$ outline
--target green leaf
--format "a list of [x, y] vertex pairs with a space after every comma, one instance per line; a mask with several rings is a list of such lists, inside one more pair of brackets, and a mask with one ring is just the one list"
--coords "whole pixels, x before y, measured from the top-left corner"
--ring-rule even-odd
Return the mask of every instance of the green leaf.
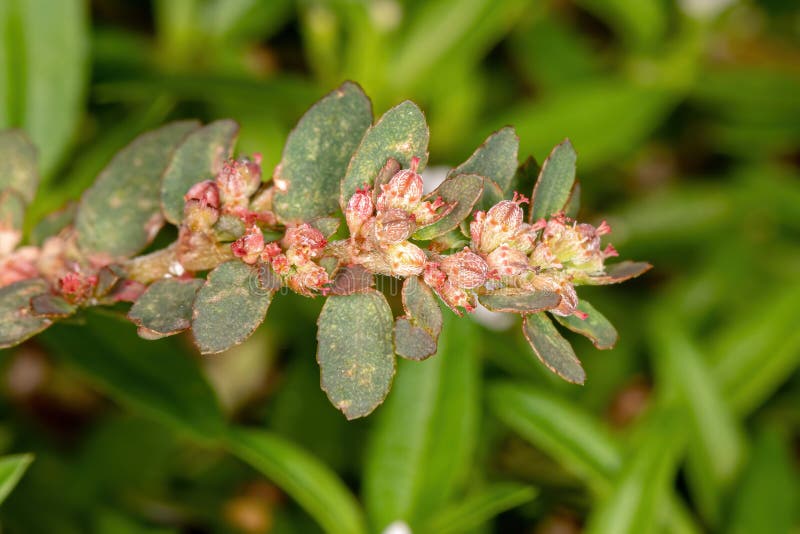
[[508, 382], [498, 382], [490, 386], [488, 392], [489, 406], [499, 419], [517, 433], [534, 445], [540, 448], [566, 468], [586, 482], [596, 493], [601, 494], [610, 489], [611, 481], [623, 464], [623, 458], [618, 445], [598, 419], [583, 411], [576, 405], [546, 391], [525, 385]]
[[238, 124], [232, 120], [226, 119], [213, 122], [187, 135], [176, 147], [164, 172], [161, 185], [161, 204], [166, 220], [178, 226], [183, 219], [184, 203], [184, 196], [193, 185], [202, 181], [214, 179], [225, 163], [232, 155], [239, 129]]
[[[10, 188], [0, 191], [0, 232], [6, 233], [13, 232], [17, 237], [15, 245], [21, 239], [25, 213], [25, 201], [21, 194], [15, 190]], [[10, 242], [4, 239], [0, 246], [0, 254], [6, 254], [11, 252], [10, 246]]]
[[120, 316], [86, 310], [86, 325], [76, 326], [61, 323], [40, 337], [45, 346], [86, 377], [105, 393], [127, 407], [203, 443], [213, 443], [224, 435], [225, 422], [214, 392], [204, 378], [197, 360], [189, 356], [174, 337], [155, 341], [144, 341], [137, 336], [132, 325]]
[[588, 315], [584, 320], [574, 315], [564, 317], [553, 314], [554, 318], [565, 327], [590, 339], [596, 348], [603, 350], [613, 348], [617, 340], [618, 336], [617, 332], [611, 323], [586, 300], [581, 299], [576, 309]]
[[454, 208], [446, 215], [433, 224], [418, 229], [413, 236], [413, 239], [428, 240], [444, 234], [457, 227], [464, 219], [468, 217], [483, 192], [483, 178], [473, 174], [460, 174], [448, 178], [434, 191], [430, 194], [429, 198], [441, 197], [445, 203], [455, 203]]
[[75, 202], [70, 202], [65, 207], [46, 216], [34, 226], [29, 235], [28, 240], [32, 245], [41, 246], [46, 239], [57, 234], [67, 226], [73, 222], [78, 204]]
[[423, 523], [453, 497], [470, 473], [476, 445], [478, 423], [480, 415], [478, 345], [477, 331], [469, 322], [452, 318], [442, 331], [438, 355], [423, 362], [402, 361], [392, 393], [378, 414], [368, 444], [363, 485], [364, 499], [373, 530], [380, 532], [390, 523], [401, 519], [411, 524]]
[[283, 489], [311, 515], [328, 534], [366, 534], [364, 522], [363, 513], [354, 497], [335, 473], [317, 459], [282, 437], [264, 431], [233, 427], [228, 433], [227, 444], [231, 451], [261, 472]]
[[662, 514], [675, 479], [681, 454], [685, 445], [685, 440], [681, 439], [682, 419], [679, 410], [672, 409], [657, 413], [647, 421], [647, 430], [641, 443], [637, 444], [619, 476], [613, 492], [594, 509], [588, 521], [587, 534], [594, 534], [645, 534], [649, 532], [658, 532], [657, 528], [662, 519], [667, 519], [666, 514]]
[[389, 158], [393, 158], [399, 162], [403, 168], [409, 168], [412, 157], [420, 158], [419, 170], [423, 168], [427, 160], [427, 150], [429, 138], [429, 131], [422, 111], [412, 101], [405, 101], [386, 112], [376, 124], [368, 129], [354, 154], [341, 184], [339, 204], [343, 210], [356, 190], [365, 184], [371, 185]]
[[175, 334], [187, 329], [191, 326], [194, 300], [197, 292], [203, 284], [203, 280], [195, 279], [186, 280], [170, 278], [156, 281], [138, 298], [129, 311], [128, 318], [139, 327], [139, 335], [147, 339], [155, 339]]
[[163, 224], [160, 205], [161, 177], [170, 160], [173, 150], [186, 135], [199, 126], [193, 120], [172, 123], [140, 136], [116, 155], [101, 173], [92, 187], [83, 194], [75, 221], [78, 243], [86, 252], [110, 256], [114, 258], [131, 256], [142, 250], [154, 237]]
[[66, 0], [55, 2], [48, 0], [4, 0], [0, 9], [0, 65], [3, 65], [0, 75], [0, 128], [10, 126], [23, 128], [40, 151], [40, 166], [46, 176], [51, 173], [72, 141], [82, 114], [86, 87], [89, 79], [87, 75], [88, 57], [88, 9], [84, 0]]
[[564, 339], [544, 312], [524, 316], [523, 325], [523, 333], [541, 362], [553, 372], [570, 382], [578, 384], [583, 384], [586, 378], [585, 373], [569, 342]]
[[37, 167], [37, 153], [36, 149], [24, 133], [18, 130], [0, 131], [0, 190], [12, 189], [20, 194], [26, 203], [30, 203], [34, 198], [39, 182], [39, 177]]
[[437, 349], [437, 340], [425, 329], [415, 325], [408, 319], [404, 317], [400, 317], [395, 320], [394, 333], [394, 348], [396, 355], [412, 360], [423, 360], [435, 354]]
[[620, 283], [639, 276], [647, 272], [652, 268], [651, 264], [644, 262], [623, 261], [618, 263], [606, 266], [606, 272], [604, 275], [587, 277], [582, 281], [588, 285], [604, 285]]
[[63, 298], [50, 293], [46, 293], [31, 298], [30, 303], [32, 313], [39, 317], [60, 318], [68, 317], [77, 311], [77, 307], [67, 301]]
[[560, 211], [564, 210], [569, 200], [571, 190], [575, 182], [577, 156], [571, 142], [567, 139], [554, 148], [543, 164], [537, 181], [532, 193], [531, 203], [530, 220], [534, 221], [544, 217], [548, 217]]
[[514, 293], [507, 293], [499, 292], [483, 295], [479, 295], [478, 299], [481, 304], [491, 311], [502, 312], [525, 313], [527, 314], [536, 313], [558, 306], [561, 301], [561, 297], [557, 293], [546, 291], [532, 291], [534, 292]]
[[728, 405], [723, 399], [703, 356], [691, 341], [685, 327], [677, 321], [671, 311], [661, 311], [653, 316], [650, 322], [650, 336], [654, 362], [663, 391], [673, 393], [687, 405], [688, 422], [692, 431], [689, 453], [688, 480], [701, 510], [711, 524], [716, 524], [721, 518], [723, 500], [728, 489], [735, 481], [745, 453], [743, 431]]
[[50, 319], [33, 315], [30, 306], [30, 302], [33, 297], [49, 292], [50, 288], [45, 280], [36, 278], [19, 281], [0, 288], [0, 348], [7, 348], [18, 344], [49, 327], [53, 323]]
[[489, 179], [495, 182], [503, 192], [508, 193], [518, 166], [518, 159], [519, 139], [512, 127], [505, 127], [489, 136], [479, 148], [471, 155], [469, 159], [451, 171], [448, 175], [465, 174], [475, 174]]
[[753, 532], [790, 532], [797, 519], [797, 511], [800, 506], [800, 485], [796, 476], [796, 468], [791, 447], [776, 429], [765, 429], [758, 434], [749, 463], [738, 484], [736, 493], [733, 498], [726, 532], [733, 534], [745, 534]]
[[372, 122], [371, 103], [358, 85], [351, 82], [346, 82], [309, 109], [287, 139], [277, 177], [285, 181], [286, 189], [276, 189], [273, 202], [274, 211], [280, 220], [287, 222], [299, 222], [334, 213], [337, 209], [337, 196], [342, 178], [345, 174], [353, 154]]
[[35, 457], [31, 454], [17, 454], [0, 457], [0, 505], [4, 501], [17, 484]]
[[532, 501], [537, 495], [537, 490], [529, 486], [508, 482], [493, 484], [459, 501], [441, 509], [421, 526], [419, 532], [426, 534], [459, 534], [467, 532], [472, 532], [501, 513]]
[[395, 370], [395, 361], [392, 343], [392, 314], [384, 295], [374, 290], [345, 296], [332, 296], [327, 299], [319, 316], [317, 337], [318, 345], [317, 359], [321, 372], [321, 385], [331, 402], [350, 419], [362, 417], [372, 412], [384, 399], [388, 393]]
[[192, 330], [195, 341], [202, 354], [211, 354], [221, 352], [241, 343], [250, 336], [263, 321], [265, 317], [274, 292], [261, 290], [258, 284], [256, 270], [236, 259], [220, 265], [209, 274], [205, 284], [199, 289], [194, 304]]
[[402, 297], [403, 307], [407, 316], [412, 318], [413, 322], [429, 331], [436, 338], [442, 330], [442, 314], [438, 301], [429, 287], [420, 279], [416, 277], [408, 277], [405, 281], [402, 290]]

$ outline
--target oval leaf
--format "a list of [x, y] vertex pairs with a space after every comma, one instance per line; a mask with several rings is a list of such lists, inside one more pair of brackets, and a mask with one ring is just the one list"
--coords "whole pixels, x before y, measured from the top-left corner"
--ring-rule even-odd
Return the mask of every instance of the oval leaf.
[[617, 340], [618, 335], [616, 330], [609, 320], [594, 308], [588, 301], [581, 299], [576, 309], [588, 315], [584, 320], [574, 315], [565, 317], [554, 315], [553, 316], [558, 322], [567, 328], [586, 337], [591, 340], [595, 347], [602, 350], [613, 348]]
[[639, 276], [650, 270], [652, 265], [645, 262], [624, 261], [616, 264], [606, 266], [606, 271], [605, 275], [587, 277], [583, 282], [589, 285], [606, 285], [620, 283]]
[[409, 319], [402, 317], [396, 319], [394, 330], [394, 344], [397, 355], [408, 359], [417, 361], [426, 359], [436, 353], [437, 347], [437, 341], [428, 331], [420, 327], [413, 325]]
[[208, 275], [208, 279], [198, 292], [195, 300], [192, 324], [192, 330], [195, 341], [202, 354], [209, 354], [221, 352], [241, 343], [250, 336], [263, 321], [272, 298], [273, 293], [259, 289], [256, 271], [238, 260], [222, 263]]
[[438, 301], [431, 290], [428, 285], [416, 277], [408, 277], [404, 283], [402, 291], [402, 300], [404, 309], [407, 316], [411, 318], [415, 324], [424, 328], [433, 334], [434, 338], [438, 336], [441, 331], [442, 325], [442, 313]]
[[36, 278], [16, 282], [0, 288], [0, 348], [7, 348], [18, 344], [22, 342], [45, 329], [52, 324], [52, 320], [34, 315], [30, 306], [30, 302], [33, 297], [49, 292], [49, 286], [45, 280]]
[[413, 156], [420, 158], [420, 169], [424, 168], [427, 158], [427, 150], [429, 138], [429, 132], [423, 112], [412, 101], [405, 101], [386, 112], [376, 124], [368, 129], [351, 160], [341, 184], [340, 195], [340, 206], [344, 209], [356, 189], [366, 184], [372, 185], [375, 179], [390, 157], [399, 162], [403, 168], [409, 168]]
[[276, 178], [284, 181], [287, 189], [276, 189], [273, 201], [273, 211], [283, 222], [297, 222], [331, 214], [337, 210], [337, 196], [342, 178], [355, 151], [372, 122], [371, 103], [358, 85], [351, 82], [346, 82], [314, 105], [308, 110], [288, 137], [278, 169]]
[[321, 385], [331, 401], [349, 420], [370, 414], [384, 399], [388, 393], [395, 370], [395, 361], [392, 343], [392, 313], [384, 296], [376, 291], [371, 291], [345, 296], [332, 296], [326, 300], [318, 320], [318, 349], [317, 358], [321, 371]]
[[472, 174], [454, 176], [447, 179], [433, 192], [428, 196], [432, 198], [441, 197], [445, 203], [455, 203], [453, 209], [446, 215], [431, 225], [420, 228], [413, 237], [420, 240], [429, 240], [446, 233], [459, 225], [470, 213], [483, 192], [483, 177]]
[[161, 186], [161, 203], [166, 220], [177, 225], [183, 220], [184, 196], [193, 185], [201, 181], [213, 179], [221, 169], [226, 160], [231, 157], [239, 129], [238, 124], [232, 120], [218, 120], [191, 133], [177, 146], [163, 175]]
[[553, 308], [559, 305], [561, 298], [557, 293], [545, 291], [536, 291], [525, 293], [497, 293], [482, 295], [478, 297], [480, 303], [488, 309], [492, 311], [503, 312], [526, 313], [536, 313]]
[[171, 278], [157, 281], [150, 285], [131, 307], [128, 318], [140, 327], [148, 339], [173, 335], [190, 327], [196, 293], [203, 284], [202, 280], [196, 279], [184, 280]]
[[531, 202], [531, 220], [536, 220], [543, 217], [547, 217], [565, 209], [575, 180], [577, 156], [569, 140], [567, 139], [554, 148], [542, 166], [537, 182], [533, 190]]
[[77, 310], [76, 306], [70, 303], [63, 298], [49, 293], [34, 296], [30, 301], [30, 305], [33, 313], [37, 316], [55, 318], [62, 318], [70, 316]]
[[518, 161], [519, 140], [513, 127], [505, 127], [489, 136], [480, 147], [476, 149], [469, 159], [451, 171], [449, 175], [464, 174], [475, 174], [491, 180], [497, 184], [503, 192], [508, 193], [517, 169]]
[[25, 201], [21, 194], [17, 191], [11, 188], [0, 191], [0, 257], [10, 254], [16, 247], [22, 239], [22, 230], [25, 213]]
[[523, 323], [523, 333], [536, 354], [546, 367], [569, 382], [583, 384], [586, 377], [585, 373], [569, 342], [562, 337], [550, 320], [543, 312], [525, 316]]
[[26, 203], [31, 203], [35, 194], [39, 180], [36, 158], [37, 154], [34, 146], [23, 132], [18, 130], [7, 130], [0, 132], [0, 189], [12, 189], [22, 195]]
[[195, 121], [184, 121], [169, 124], [154, 131], [143, 134], [116, 155], [98, 177], [93, 186], [84, 193], [76, 217], [76, 227], [79, 246], [88, 252], [104, 254], [113, 257], [127, 257], [139, 252], [153, 239], [163, 222], [160, 205], [161, 177], [171, 157], [173, 150], [186, 135], [198, 127]]

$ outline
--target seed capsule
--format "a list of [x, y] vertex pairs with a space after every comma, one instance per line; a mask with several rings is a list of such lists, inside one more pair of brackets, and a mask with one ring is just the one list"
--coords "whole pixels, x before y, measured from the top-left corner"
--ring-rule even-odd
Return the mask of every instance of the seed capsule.
[[459, 288], [471, 289], [481, 286], [486, 280], [488, 272], [488, 264], [479, 256], [465, 247], [465, 249], [459, 252], [446, 257], [442, 261], [440, 265], [440, 270], [446, 274], [450, 283]]
[[416, 227], [412, 216], [405, 211], [400, 209], [389, 209], [379, 213], [375, 220], [373, 231], [377, 242], [383, 244], [399, 243], [408, 239], [414, 231]]
[[234, 255], [240, 258], [244, 262], [248, 264], [252, 264], [256, 263], [265, 247], [264, 238], [260, 228], [256, 225], [252, 225], [247, 230], [245, 234], [231, 244], [231, 249]]

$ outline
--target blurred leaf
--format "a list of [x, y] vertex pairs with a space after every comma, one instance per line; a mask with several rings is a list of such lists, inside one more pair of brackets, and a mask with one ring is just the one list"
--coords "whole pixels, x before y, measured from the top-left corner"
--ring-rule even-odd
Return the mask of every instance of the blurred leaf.
[[587, 533], [644, 534], [657, 531], [658, 524], [676, 475], [681, 454], [685, 445], [685, 440], [681, 438], [681, 414], [673, 409], [657, 413], [646, 422], [648, 426], [641, 443], [638, 443], [627, 460], [611, 494], [593, 509], [588, 521]]
[[79, 245], [87, 252], [116, 257], [130, 256], [140, 251], [153, 239], [163, 223], [160, 203], [161, 177], [170, 160], [173, 150], [186, 135], [197, 128], [198, 124], [192, 120], [172, 123], [140, 136], [115, 156], [98, 177], [93, 186], [83, 194], [76, 216], [75, 226]]
[[589, 316], [583, 320], [575, 315], [564, 317], [553, 314], [553, 317], [561, 324], [569, 329], [590, 339], [596, 348], [603, 350], [613, 348], [617, 340], [618, 336], [617, 332], [613, 325], [585, 299], [580, 299], [577, 309], [581, 312], [585, 313]]
[[442, 315], [440, 306], [429, 287], [417, 277], [407, 277], [403, 285], [402, 292], [403, 307], [407, 315], [396, 319], [394, 333], [395, 352], [400, 356], [414, 360], [421, 360], [434, 354], [437, 349], [437, 340], [442, 327]]
[[213, 180], [227, 159], [231, 157], [238, 132], [238, 125], [233, 120], [219, 120], [190, 133], [175, 147], [161, 180], [161, 206], [166, 220], [177, 225], [182, 221], [185, 201], [184, 196], [194, 184], [207, 180]]
[[423, 362], [402, 361], [392, 393], [376, 417], [366, 455], [363, 492], [370, 522], [378, 532], [397, 519], [414, 525], [423, 522], [437, 512], [457, 491], [470, 471], [476, 443], [479, 415], [479, 368], [477, 359], [478, 341], [476, 328], [467, 321], [455, 319], [446, 324], [442, 332], [437, 355]]
[[569, 342], [562, 337], [545, 313], [537, 313], [529, 315], [525, 315], [523, 322], [523, 333], [539, 359], [546, 366], [552, 371], [567, 381], [582, 385], [587, 377]]
[[534, 292], [516, 293], [506, 293], [498, 292], [479, 296], [478, 299], [481, 304], [491, 311], [501, 312], [522, 313], [537, 313], [558, 306], [561, 301], [561, 297], [556, 293], [545, 291], [532, 291]]
[[776, 429], [767, 429], [760, 432], [754, 445], [749, 463], [738, 485], [730, 507], [727, 532], [734, 534], [744, 534], [752, 532], [791, 532], [797, 521], [797, 511], [800, 504], [800, 486], [798, 482], [797, 469], [790, 446]]
[[561, 144], [557, 145], [543, 163], [538, 179], [532, 193], [529, 223], [542, 218], [549, 217], [558, 212], [563, 211], [569, 200], [570, 194], [575, 182], [576, 164], [577, 155], [569, 139], [565, 139]]
[[750, 312], [741, 315], [720, 331], [711, 348], [711, 359], [715, 378], [735, 412], [743, 414], [750, 413], [769, 397], [785, 382], [800, 363], [800, 333], [794, 324], [794, 316], [800, 296], [800, 284], [774, 290], [752, 307]]
[[0, 231], [4, 236], [3, 241], [0, 247], [8, 250], [3, 250], [3, 254], [11, 252], [9, 245], [11, 240], [9, 237], [12, 233], [21, 239], [25, 213], [25, 199], [15, 189], [4, 189], [0, 191]]
[[0, 288], [0, 348], [7, 348], [18, 344], [49, 327], [53, 323], [49, 318], [37, 317], [31, 314], [30, 305], [31, 298], [49, 292], [49, 285], [44, 279], [34, 278], [15, 282]]
[[725, 495], [734, 481], [743, 460], [745, 449], [743, 433], [730, 408], [723, 400], [714, 379], [703, 358], [686, 334], [685, 328], [674, 318], [674, 314], [665, 307], [651, 319], [649, 330], [653, 353], [659, 373], [659, 383], [664, 390], [663, 394], [676, 396], [687, 406], [692, 435], [689, 450], [689, 465], [688, 476], [690, 485], [705, 516], [715, 525], [721, 518], [721, 506]]
[[274, 292], [259, 290], [254, 269], [240, 261], [234, 260], [222, 264], [209, 273], [205, 284], [199, 289], [193, 305], [192, 331], [194, 339], [201, 353], [206, 354], [219, 353], [245, 341], [264, 320]]
[[222, 436], [225, 426], [223, 416], [214, 393], [204, 378], [196, 362], [183, 353], [173, 338], [146, 342], [137, 337], [131, 324], [117, 317], [95, 312], [85, 312], [87, 323], [81, 326], [60, 325], [41, 337], [44, 345], [83, 374], [114, 399], [134, 410], [154, 419], [171, 428], [189, 435], [201, 442], [214, 442]]
[[473, 174], [488, 178], [496, 183], [504, 192], [508, 193], [518, 165], [518, 158], [519, 140], [513, 127], [505, 127], [489, 136], [482, 145], [478, 147], [469, 159], [451, 171], [448, 175], [467, 174]]
[[639, 86], [627, 81], [618, 79], [597, 79], [560, 90], [533, 103], [516, 106], [484, 127], [514, 123], [521, 141], [520, 149], [523, 154], [531, 153], [539, 157], [547, 153], [556, 144], [568, 136], [580, 156], [582, 172], [589, 172], [609, 163], [632, 156], [637, 148], [662, 121], [675, 104], [675, 95], [661, 88]]
[[275, 213], [281, 220], [291, 222], [306, 221], [315, 217], [325, 216], [335, 212], [338, 206], [336, 197], [352, 156], [372, 122], [371, 103], [358, 85], [351, 82], [346, 82], [309, 109], [289, 136], [283, 150], [283, 156], [275, 177], [286, 182], [286, 187], [276, 188], [273, 203]]
[[292, 15], [293, 0], [271, 0], [267, 1], [259, 0], [215, 0], [205, 5], [204, 18], [204, 27], [216, 36], [238, 42], [244, 42], [254, 39], [263, 39], [270, 36], [279, 29], [284, 22]]
[[603, 285], [620, 283], [642, 275], [652, 268], [651, 264], [644, 262], [623, 261], [618, 263], [607, 265], [605, 268], [605, 274], [597, 276], [587, 276], [584, 282], [588, 285]]
[[658, 0], [642, 0], [632, 3], [625, 0], [578, 0], [577, 4], [583, 7], [605, 21], [614, 29], [618, 39], [632, 49], [652, 48], [659, 44], [668, 27], [670, 21], [667, 12], [667, 4]]
[[513, 483], [495, 483], [460, 501], [441, 509], [419, 528], [419, 532], [431, 534], [457, 534], [471, 532], [501, 513], [529, 502], [537, 496], [537, 490], [531, 487]]
[[0, 128], [11, 126], [23, 128], [40, 151], [40, 165], [44, 175], [50, 175], [70, 144], [81, 116], [87, 77], [88, 50], [86, 25], [88, 10], [83, 0], [65, 0], [54, 3], [48, 0], [6, 0], [0, 8], [0, 63], [4, 66], [0, 75]]
[[459, 225], [470, 213], [483, 192], [483, 178], [473, 174], [459, 174], [447, 178], [429, 196], [432, 200], [440, 196], [445, 203], [454, 203], [455, 207], [446, 215], [434, 223], [419, 229], [414, 233], [413, 239], [428, 240], [446, 233]]
[[77, 210], [78, 204], [73, 202], [68, 204], [62, 209], [56, 211], [43, 218], [31, 231], [28, 237], [28, 241], [35, 246], [41, 246], [48, 237], [54, 236], [73, 222], [75, 214]]
[[545, 391], [535, 389], [530, 386], [508, 382], [498, 382], [491, 385], [488, 390], [489, 406], [499, 419], [528, 441], [541, 449], [583, 480], [599, 495], [610, 489], [611, 481], [622, 466], [623, 458], [618, 445], [597, 419], [582, 411], [578, 406]]
[[403, 168], [409, 168], [412, 157], [420, 157], [419, 170], [423, 169], [428, 157], [427, 150], [429, 138], [429, 131], [422, 111], [412, 101], [405, 101], [386, 112], [375, 125], [368, 129], [350, 162], [341, 184], [340, 197], [340, 206], [344, 209], [356, 189], [366, 184], [371, 185], [389, 158], [393, 158], [399, 162]]
[[321, 371], [321, 386], [334, 406], [343, 412], [349, 420], [368, 415], [382, 402], [388, 393], [395, 370], [395, 361], [392, 343], [392, 312], [383, 294], [372, 289], [364, 292], [345, 296], [328, 296], [319, 317], [317, 338], [318, 344], [317, 360]]
[[33, 455], [29, 454], [19, 454], [0, 457], [0, 505], [2, 503], [17, 484], [31, 463], [34, 459]]
[[293, 498], [330, 534], [366, 534], [363, 514], [356, 500], [341, 480], [326, 466], [294, 444], [268, 432], [234, 427], [228, 433], [227, 445], [233, 452], [265, 475], [283, 489]]
[[58, 318], [68, 317], [77, 311], [77, 307], [60, 297], [49, 293], [34, 296], [30, 301], [30, 307], [34, 315], [41, 317]]
[[193, 304], [197, 292], [204, 282], [199, 279], [186, 280], [170, 278], [159, 280], [150, 285], [147, 289], [135, 302], [128, 313], [128, 318], [139, 327], [139, 335], [146, 339], [155, 339], [176, 334], [191, 327]]
[[36, 148], [21, 130], [6, 130], [0, 132], [0, 190], [12, 189], [21, 195], [26, 204], [31, 202], [35, 196], [39, 181], [39, 177], [37, 169], [37, 152]]

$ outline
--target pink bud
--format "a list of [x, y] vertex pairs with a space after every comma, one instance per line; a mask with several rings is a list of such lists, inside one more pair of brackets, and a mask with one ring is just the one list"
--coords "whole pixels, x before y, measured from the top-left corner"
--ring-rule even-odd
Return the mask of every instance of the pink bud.
[[486, 280], [488, 272], [488, 267], [486, 261], [466, 247], [462, 251], [448, 256], [443, 259], [440, 265], [440, 269], [446, 274], [450, 283], [459, 288], [471, 289], [483, 285]]
[[378, 196], [377, 203], [378, 210], [385, 210], [391, 208], [400, 208], [410, 212], [420, 201], [423, 194], [423, 182], [422, 178], [415, 170], [418, 164], [418, 158], [412, 159], [412, 168], [399, 171], [390, 179], [388, 183], [381, 186], [382, 193]]
[[526, 255], [523, 251], [509, 247], [508, 245], [502, 245], [487, 256], [487, 263], [493, 274], [503, 277], [509, 277], [516, 276], [528, 270], [529, 270], [528, 259]]
[[264, 238], [260, 228], [256, 225], [252, 225], [246, 230], [245, 234], [231, 244], [231, 249], [234, 255], [240, 258], [244, 263], [251, 264], [256, 263], [265, 247]]
[[216, 178], [216, 182], [222, 204], [229, 211], [235, 211], [246, 210], [249, 202], [249, 197], [256, 192], [261, 183], [261, 168], [258, 161], [252, 161], [246, 158], [226, 162]]
[[201, 200], [195, 199], [188, 199], [184, 206], [184, 222], [189, 229], [193, 232], [199, 232], [208, 230], [218, 221], [220, 213], [218, 208], [208, 204]]
[[389, 209], [379, 213], [375, 220], [373, 231], [377, 242], [384, 244], [398, 243], [408, 239], [416, 228], [413, 218], [408, 212], [400, 209]]
[[313, 296], [314, 291], [325, 293], [330, 280], [327, 273], [324, 268], [312, 262], [308, 262], [298, 267], [296, 271], [288, 276], [287, 283], [290, 289], [302, 295], [309, 296]]
[[447, 275], [440, 270], [438, 263], [427, 262], [424, 269], [423, 279], [427, 285], [433, 288], [439, 288], [447, 281]]
[[73, 271], [67, 273], [58, 280], [59, 292], [69, 301], [73, 303], [84, 301], [89, 297], [94, 287], [97, 283], [97, 276], [85, 276], [78, 272]]
[[424, 266], [427, 258], [423, 250], [408, 241], [392, 244], [387, 247], [385, 251], [392, 276], [406, 277], [418, 275], [423, 272]]
[[215, 182], [211, 180], [207, 180], [193, 185], [184, 196], [184, 200], [187, 202], [193, 200], [199, 201], [203, 204], [215, 208], [219, 208], [220, 206], [219, 190]]
[[345, 216], [349, 231], [351, 236], [358, 236], [365, 222], [373, 216], [374, 208], [369, 187], [366, 186], [362, 189], [357, 189], [354, 195], [351, 197], [345, 210]]
[[303, 254], [309, 257], [315, 257], [323, 250], [327, 243], [327, 241], [322, 233], [317, 229], [306, 223], [287, 229], [283, 242], [284, 246], [288, 249], [294, 249]]

